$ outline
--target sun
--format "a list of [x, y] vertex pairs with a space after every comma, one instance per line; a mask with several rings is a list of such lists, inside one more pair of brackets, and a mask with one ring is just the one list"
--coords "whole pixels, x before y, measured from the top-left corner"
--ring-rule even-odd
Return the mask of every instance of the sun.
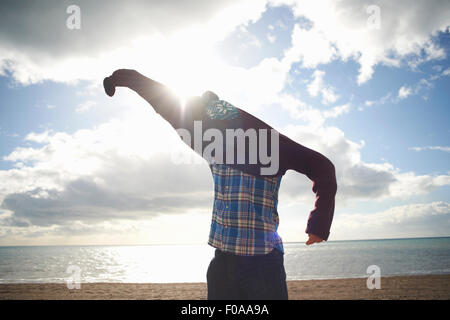
[[214, 49], [212, 41], [205, 41], [202, 35], [202, 30], [194, 27], [190, 27], [170, 37], [164, 41], [163, 57], [161, 59], [164, 69], [163, 77], [165, 82], [183, 102], [189, 97], [201, 95], [204, 91], [208, 90], [211, 84], [210, 80], [215, 77], [215, 72], [221, 68], [222, 62], [216, 53]]

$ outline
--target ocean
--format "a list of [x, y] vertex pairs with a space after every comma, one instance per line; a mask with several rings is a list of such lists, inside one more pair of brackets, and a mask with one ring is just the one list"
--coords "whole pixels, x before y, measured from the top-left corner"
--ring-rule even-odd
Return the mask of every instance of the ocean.
[[[155, 245], [153, 246], [18, 246], [0, 247], [0, 283], [56, 283], [65, 282], [76, 275], [82, 283], [95, 282], [106, 282], [141, 283], [206, 282], [206, 271], [215, 250], [207, 245]], [[376, 240], [332, 241], [307, 246], [303, 243], [285, 243], [285, 267], [288, 280], [355, 278], [368, 277], [373, 271], [368, 271], [369, 266], [375, 266], [382, 276], [407, 275], [450, 274], [450, 237], [437, 238], [390, 239]]]

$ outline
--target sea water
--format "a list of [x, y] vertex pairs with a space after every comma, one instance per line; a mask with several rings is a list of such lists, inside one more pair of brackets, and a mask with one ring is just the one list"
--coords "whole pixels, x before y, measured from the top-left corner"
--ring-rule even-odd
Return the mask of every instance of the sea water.
[[[77, 272], [81, 282], [113, 282], [136, 283], [157, 282], [161, 283], [180, 282], [205, 282], [207, 269], [215, 250], [207, 245], [155, 245], [153, 246], [34, 246], [0, 247], [0, 283], [52, 283], [65, 282]], [[378, 240], [332, 241], [307, 246], [303, 243], [285, 243], [285, 267], [288, 280], [354, 278], [369, 276], [368, 267], [374, 265], [378, 267], [382, 276], [405, 275], [450, 274], [450, 237], [440, 238], [388, 239]]]

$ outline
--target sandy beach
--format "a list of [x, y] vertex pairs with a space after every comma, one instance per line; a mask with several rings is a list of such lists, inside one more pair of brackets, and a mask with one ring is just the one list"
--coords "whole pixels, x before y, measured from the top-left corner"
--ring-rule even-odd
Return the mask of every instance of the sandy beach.
[[[390, 299], [394, 300], [403, 299], [415, 299], [426, 300], [431, 299], [450, 300], [450, 275], [427, 275], [425, 276], [405, 276], [381, 277], [381, 289], [368, 290], [366, 284], [366, 278], [341, 279], [329, 280], [310, 280], [288, 281], [289, 299], [294, 300], [308, 300], [312, 299], [325, 300], [348, 299], [352, 300], [363, 299]], [[55, 300], [78, 299], [82, 300], [99, 299], [160, 299], [167, 300], [189, 299], [200, 300], [206, 298], [206, 283], [180, 283], [166, 284], [148, 283], [144, 284], [128, 283], [83, 283], [80, 289], [69, 290], [65, 284], [0, 284], [0, 299], [26, 299]]]

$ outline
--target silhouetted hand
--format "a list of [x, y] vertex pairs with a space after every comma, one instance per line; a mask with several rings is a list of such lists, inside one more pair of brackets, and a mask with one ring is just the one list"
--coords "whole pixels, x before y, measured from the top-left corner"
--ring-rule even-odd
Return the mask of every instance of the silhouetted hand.
[[323, 241], [323, 239], [321, 239], [321, 238], [317, 236], [312, 234], [308, 234], [309, 237], [307, 241], [306, 240], [306, 245], [310, 245], [315, 243], [319, 243]]
[[137, 71], [129, 69], [120, 69], [113, 72], [112, 76], [104, 78], [103, 84], [105, 91], [108, 96], [113, 96], [115, 92], [115, 87], [131, 87], [138, 79], [140, 75]]

